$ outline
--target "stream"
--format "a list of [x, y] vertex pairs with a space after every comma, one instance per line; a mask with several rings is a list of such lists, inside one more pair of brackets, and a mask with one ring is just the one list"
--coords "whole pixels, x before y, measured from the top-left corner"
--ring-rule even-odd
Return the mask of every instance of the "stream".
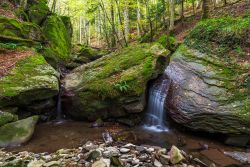
[[127, 143], [130, 142], [139, 145], [151, 145], [169, 148], [173, 145], [198, 158], [207, 164], [215, 163], [221, 166], [228, 166], [232, 165], [237, 166], [243, 166], [240, 162], [225, 155], [224, 152], [241, 151], [247, 152], [249, 150], [224, 145], [223, 143], [218, 140], [218, 136], [211, 136], [211, 134], [191, 132], [173, 122], [166, 116], [164, 106], [170, 81], [166, 78], [160, 78], [153, 84], [149, 90], [149, 95], [148, 104], [145, 116], [145, 119], [141, 125], [132, 128], [113, 122], [105, 122], [103, 127], [92, 128], [92, 123], [72, 121], [63, 119], [61, 108], [61, 99], [60, 101], [61, 91], [59, 92], [57, 108], [57, 117], [56, 121], [41, 123], [36, 126], [35, 133], [30, 141], [20, 147], [10, 148], [6, 150], [14, 152], [26, 151], [38, 153], [43, 152], [47, 152], [51, 153], [63, 148], [75, 148], [79, 147], [88, 141], [103, 141], [102, 134], [108, 131], [116, 141]]

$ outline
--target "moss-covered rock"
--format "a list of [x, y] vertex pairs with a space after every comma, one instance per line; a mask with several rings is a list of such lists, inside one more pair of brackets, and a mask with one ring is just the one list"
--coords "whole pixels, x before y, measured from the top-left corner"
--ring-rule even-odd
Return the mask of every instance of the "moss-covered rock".
[[[235, 135], [250, 135], [250, 98], [249, 75], [250, 63], [249, 54], [245, 53], [244, 50], [249, 50], [249, 26], [250, 21], [248, 17], [245, 18], [229, 18], [209, 19], [198, 24], [191, 32], [183, 45], [180, 46], [171, 58], [170, 64], [167, 68], [166, 72], [171, 81], [171, 86], [167, 102], [167, 108], [171, 117], [177, 122], [195, 130], [201, 130], [216, 133], [221, 133]], [[242, 54], [235, 48], [242, 48]]]
[[31, 1], [29, 4], [27, 12], [28, 14], [29, 20], [33, 23], [38, 24], [36, 25], [41, 25], [41, 24], [46, 18], [50, 12], [49, 7], [47, 5], [47, 0], [33, 0], [35, 1]]
[[26, 42], [41, 41], [42, 39], [41, 31], [39, 27], [37, 25], [27, 22], [21, 22], [15, 19], [4, 17], [0, 16], [0, 32], [1, 32], [0, 36], [0, 40], [3, 41], [8, 42], [8, 41], [12, 42], [14, 41], [19, 42], [17, 41], [23, 42], [21, 41]]
[[73, 28], [70, 17], [66, 16], [60, 16], [62, 21], [63, 21], [64, 24], [68, 33], [69, 37], [72, 38], [73, 32]]
[[34, 130], [36, 124], [38, 120], [38, 116], [34, 116], [25, 119], [10, 123], [4, 125], [0, 127], [0, 147], [6, 147], [10, 146], [19, 145], [26, 142], [32, 137]]
[[[32, 103], [33, 101], [40, 100], [48, 99], [58, 94], [58, 79], [59, 75], [45, 60], [42, 55], [35, 52], [31, 52], [30, 55], [24, 58], [17, 61], [14, 68], [13, 68], [4, 76], [0, 78], [0, 108], [11, 105], [16, 105], [14, 106], [22, 105], [26, 105]], [[0, 55], [1, 57], [6, 55]]]
[[0, 111], [0, 127], [8, 123], [13, 122], [18, 120], [18, 117], [17, 116], [7, 112], [4, 112]]
[[145, 93], [148, 81], [155, 78], [164, 71], [169, 51], [165, 49], [159, 44], [141, 44], [131, 46], [113, 54], [105, 56], [99, 59], [76, 69], [70, 74], [66, 76], [64, 81], [66, 90], [66, 95], [68, 95], [67, 102], [72, 104], [68, 105], [65, 102], [65, 107], [68, 107], [69, 114], [78, 118], [87, 118], [94, 121], [96, 118], [115, 117], [120, 117], [127, 113], [134, 113], [143, 111], [145, 104]]
[[48, 44], [49, 45], [45, 48], [44, 53], [45, 58], [51, 62], [51, 61], [62, 62], [67, 62], [70, 60], [71, 46], [71, 39], [70, 34], [66, 28], [64, 23], [61, 18], [61, 17], [54, 15], [50, 15], [52, 16], [48, 16], [43, 26], [43, 33], [45, 36], [47, 40]]

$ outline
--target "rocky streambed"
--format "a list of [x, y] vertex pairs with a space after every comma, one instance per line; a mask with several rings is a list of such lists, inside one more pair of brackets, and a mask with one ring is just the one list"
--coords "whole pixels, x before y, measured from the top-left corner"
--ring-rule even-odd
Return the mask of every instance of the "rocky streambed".
[[[153, 146], [139, 146], [129, 143], [126, 144], [122, 143], [110, 143], [112, 142], [101, 143], [88, 141], [82, 146], [78, 148], [74, 149], [61, 149], [52, 154], [46, 153], [37, 153], [37, 154], [25, 151], [17, 153], [8, 153], [4, 151], [0, 151], [0, 166], [16, 166], [20, 167], [24, 166], [33, 167], [38, 167], [63, 166], [102, 167], [119, 166], [134, 167], [145, 166], [151, 167], [155, 166], [158, 167], [167, 166], [184, 167], [205, 166], [209, 166], [204, 163], [198, 159], [186, 154], [183, 150], [179, 150], [176, 146], [172, 146], [170, 150], [164, 148]], [[210, 164], [211, 167], [215, 166], [214, 164]]]

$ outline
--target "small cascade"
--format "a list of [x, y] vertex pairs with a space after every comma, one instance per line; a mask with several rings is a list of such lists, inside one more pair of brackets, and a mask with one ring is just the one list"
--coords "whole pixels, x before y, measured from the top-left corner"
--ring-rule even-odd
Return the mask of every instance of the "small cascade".
[[164, 107], [165, 101], [168, 91], [170, 84], [170, 80], [166, 78], [164, 78], [159, 81], [159, 82], [154, 83], [154, 85], [150, 88], [149, 92], [149, 96], [147, 109], [147, 113], [146, 115], [144, 128], [154, 131], [158, 131], [160, 132], [164, 131], [168, 131], [168, 129], [164, 123], [166, 119], [165, 115], [165, 111]]

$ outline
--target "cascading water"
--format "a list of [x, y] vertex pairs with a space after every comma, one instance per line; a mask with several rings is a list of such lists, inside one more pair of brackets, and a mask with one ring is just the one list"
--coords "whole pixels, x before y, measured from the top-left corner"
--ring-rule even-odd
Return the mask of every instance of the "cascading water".
[[167, 94], [169, 88], [170, 82], [170, 80], [166, 78], [162, 78], [159, 82], [154, 83], [154, 85], [150, 88], [149, 92], [149, 96], [147, 109], [147, 113], [146, 115], [144, 128], [155, 131], [159, 131], [160, 132], [164, 131], [168, 131], [168, 129], [164, 123], [165, 117], [165, 112], [164, 105]]

